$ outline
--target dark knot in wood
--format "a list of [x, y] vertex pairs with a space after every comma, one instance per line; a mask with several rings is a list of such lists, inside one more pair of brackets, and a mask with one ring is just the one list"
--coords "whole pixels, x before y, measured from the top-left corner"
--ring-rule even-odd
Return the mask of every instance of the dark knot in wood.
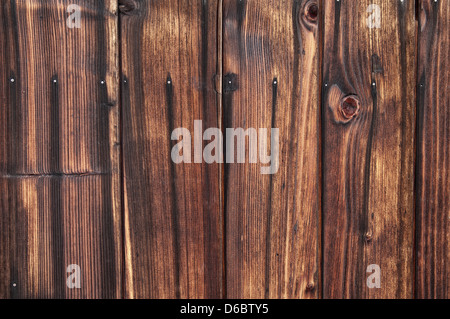
[[332, 112], [333, 118], [336, 123], [342, 124], [346, 124], [352, 121], [357, 117], [361, 110], [361, 103], [359, 97], [355, 94], [345, 94], [341, 88], [337, 85], [333, 84], [328, 91], [328, 109]]
[[133, 11], [136, 10], [137, 6], [136, 2], [133, 0], [119, 0], [119, 9], [120, 13], [125, 14], [129, 14]]
[[317, 3], [313, 2], [310, 2], [306, 7], [306, 18], [311, 22], [316, 22], [318, 18], [318, 15], [319, 11]]
[[300, 10], [299, 15], [299, 20], [301, 20], [303, 25], [309, 30], [311, 30], [318, 25], [317, 24], [319, 13], [319, 8], [318, 4], [316, 0], [310, 0], [309, 2], [308, 0]]
[[306, 289], [308, 291], [313, 291], [315, 287], [314, 283], [311, 283], [311, 282], [307, 284]]
[[360, 103], [356, 96], [352, 95], [349, 96], [345, 97], [344, 97], [342, 102], [341, 105], [341, 112], [345, 119], [349, 120], [356, 116], [359, 112], [360, 108]]

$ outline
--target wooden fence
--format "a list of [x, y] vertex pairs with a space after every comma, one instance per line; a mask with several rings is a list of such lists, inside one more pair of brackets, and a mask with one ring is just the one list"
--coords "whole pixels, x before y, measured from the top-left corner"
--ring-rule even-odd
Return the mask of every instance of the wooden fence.
[[[449, 65], [450, 0], [62, 0], [0, 0], [0, 298], [450, 298], [450, 140]], [[175, 164], [170, 155], [178, 141], [170, 138], [176, 128], [186, 128], [203, 149], [210, 142], [201, 138], [206, 128], [268, 128], [279, 128], [278, 171], [274, 174], [261, 174], [262, 163], [207, 163], [192, 152], [192, 163]], [[370, 287], [367, 282], [374, 265], [379, 266], [380, 287]], [[80, 275], [80, 288], [68, 286], [72, 274]], [[197, 121], [202, 120], [202, 131], [195, 129]]]

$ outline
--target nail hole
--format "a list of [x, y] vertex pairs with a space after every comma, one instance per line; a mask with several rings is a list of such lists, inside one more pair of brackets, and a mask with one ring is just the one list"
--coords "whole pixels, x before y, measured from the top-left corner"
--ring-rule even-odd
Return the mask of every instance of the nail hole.
[[225, 94], [233, 92], [237, 90], [238, 88], [238, 75], [233, 73], [228, 73], [224, 76], [223, 89], [223, 93]]

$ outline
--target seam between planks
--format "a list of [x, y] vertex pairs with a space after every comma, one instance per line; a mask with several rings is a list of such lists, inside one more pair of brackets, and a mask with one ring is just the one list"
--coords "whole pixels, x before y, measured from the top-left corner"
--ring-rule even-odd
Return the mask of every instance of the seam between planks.
[[117, 28], [118, 50], [119, 75], [118, 78], [118, 96], [119, 118], [119, 136], [120, 144], [119, 153], [120, 197], [121, 226], [121, 253], [122, 265], [121, 274], [120, 274], [122, 283], [121, 292], [121, 299], [126, 299], [126, 274], [125, 249], [125, 205], [124, 201], [125, 195], [124, 171], [123, 146], [123, 105], [122, 98], [123, 94], [122, 90], [123, 68], [122, 35], [122, 15], [119, 8], [121, 0], [117, 0]]

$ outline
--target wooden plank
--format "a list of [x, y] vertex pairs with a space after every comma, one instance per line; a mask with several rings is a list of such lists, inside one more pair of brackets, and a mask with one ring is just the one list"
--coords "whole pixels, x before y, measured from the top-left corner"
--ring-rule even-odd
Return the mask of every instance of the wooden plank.
[[416, 273], [416, 298], [433, 298], [446, 299], [450, 298], [450, 251], [448, 247], [450, 239], [450, 120], [449, 68], [450, 1], [440, 0], [436, 2], [432, 0], [421, 0], [420, 5], [418, 80], [418, 126], [416, 182], [416, 242], [417, 246]]
[[[118, 95], [117, 31], [116, 2], [111, 0], [102, 1], [84, 0], [76, 1], [81, 10], [81, 28], [68, 28], [66, 21], [69, 15], [67, 8], [73, 1], [65, 0], [52, 3], [34, 0], [26, 1], [5, 1], [0, 8], [0, 186], [0, 248], [0, 298], [112, 298], [121, 296], [121, 260], [119, 164]], [[80, 265], [81, 289], [69, 289], [66, 284], [66, 268], [72, 264]]]
[[193, 163], [174, 164], [171, 158], [172, 147], [179, 141], [171, 141], [171, 133], [178, 128], [187, 128], [192, 135], [192, 141], [202, 136], [194, 133], [194, 120], [202, 120], [203, 129], [218, 127], [218, 99], [213, 82], [217, 65], [217, 23], [218, 1], [121, 1], [121, 38], [123, 75], [122, 84], [124, 177], [125, 189], [125, 252], [126, 276], [125, 297], [131, 298], [222, 298], [222, 225], [220, 211], [219, 182], [219, 164]]
[[[265, 129], [279, 128], [279, 168], [275, 174], [262, 175], [261, 168], [267, 166], [258, 160], [258, 164], [251, 164], [248, 158], [245, 164], [228, 163], [225, 170], [226, 266], [227, 298], [317, 298], [319, 294], [319, 264], [320, 208], [319, 165], [320, 109], [318, 102], [318, 5], [316, 1], [285, 0], [281, 1], [224, 0], [223, 64], [225, 73], [223, 97], [224, 128]], [[266, 154], [275, 154], [276, 144], [270, 146]], [[251, 146], [246, 145], [247, 155]], [[228, 147], [226, 154], [232, 152]]]
[[[415, 97], [415, 1], [354, 1], [324, 1], [323, 98], [323, 262], [323, 298], [411, 298], [413, 294], [413, 239], [414, 231], [413, 184]], [[381, 287], [369, 289], [366, 281], [370, 273], [366, 273], [367, 267], [372, 264], [379, 265], [381, 270]], [[366, 12], [371, 4], [379, 5], [381, 17], [380, 28], [368, 28], [367, 19], [376, 11]]]

